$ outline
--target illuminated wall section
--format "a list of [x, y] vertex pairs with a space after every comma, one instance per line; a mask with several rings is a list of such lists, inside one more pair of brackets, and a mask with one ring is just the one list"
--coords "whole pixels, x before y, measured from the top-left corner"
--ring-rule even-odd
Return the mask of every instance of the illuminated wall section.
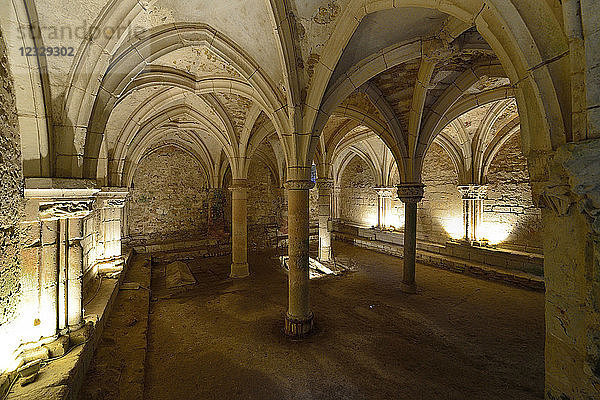
[[480, 235], [486, 238], [493, 244], [498, 244], [503, 247], [507, 247], [541, 253], [542, 235], [541, 215], [540, 210], [533, 205], [526, 160], [521, 152], [520, 137], [517, 133], [500, 150], [490, 165], [487, 177], [487, 198], [484, 202], [483, 222], [480, 228]]

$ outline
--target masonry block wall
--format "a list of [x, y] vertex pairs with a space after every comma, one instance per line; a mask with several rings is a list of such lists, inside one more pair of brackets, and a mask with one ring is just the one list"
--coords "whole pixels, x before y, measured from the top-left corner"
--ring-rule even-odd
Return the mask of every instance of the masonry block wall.
[[487, 177], [488, 182], [487, 199], [484, 204], [484, 212], [483, 217], [484, 229], [495, 229], [502, 240], [502, 246], [530, 252], [542, 253], [542, 223], [540, 209], [535, 207], [532, 201], [532, 196], [526, 160], [521, 151], [520, 135], [514, 134], [500, 150], [490, 165]]
[[417, 227], [417, 238], [421, 240], [439, 243], [444, 243], [451, 238], [461, 238], [464, 232], [463, 223], [463, 211], [462, 198], [457, 188], [458, 182], [458, 177], [454, 166], [446, 151], [434, 142], [430, 147], [425, 158], [422, 176], [425, 187], [424, 198], [419, 205]]
[[376, 185], [375, 178], [368, 166], [360, 157], [356, 156], [349, 163], [343, 172], [340, 184], [341, 189], [340, 196], [340, 213], [341, 219], [362, 225], [369, 226], [377, 225], [377, 194], [375, 190]]
[[248, 245], [250, 249], [274, 247], [275, 245], [274, 240], [275, 230], [280, 222], [283, 207], [282, 194], [282, 190], [278, 185], [270, 170], [265, 163], [254, 158], [251, 162], [248, 175], [248, 202], [247, 206], [248, 230]]
[[23, 205], [23, 188], [24, 184], [21, 163], [20, 143], [13, 82], [11, 77], [7, 59], [4, 38], [0, 35], [0, 186], [0, 325], [0, 363], [7, 358], [4, 352], [15, 347], [18, 337], [9, 333], [15, 329], [15, 325], [19, 312], [19, 304], [22, 290], [21, 283], [20, 221]]
[[[540, 210], [533, 205], [526, 160], [521, 152], [520, 136], [516, 134], [505, 143], [491, 162], [487, 178], [488, 186], [487, 199], [484, 203], [483, 225], [480, 230], [500, 247], [537, 253], [541, 253], [541, 221]], [[429, 149], [425, 159], [422, 177], [425, 185], [425, 194], [418, 211], [417, 239], [421, 241], [443, 244], [450, 239], [461, 239], [464, 233], [462, 196], [458, 190], [459, 178], [453, 163], [447, 152], [434, 142]], [[377, 224], [377, 205], [376, 182], [372, 171], [361, 158], [355, 157], [347, 166], [342, 175], [340, 186], [341, 220], [369, 227]], [[398, 229], [403, 229], [404, 215], [403, 202], [393, 198], [388, 224]], [[394, 185], [399, 182], [398, 173], [394, 170], [391, 181]]]
[[131, 201], [128, 211], [129, 236], [134, 240], [139, 239], [154, 241], [177, 240], [188, 240], [192, 237], [205, 234], [208, 230], [208, 196], [207, 181], [198, 161], [186, 152], [173, 146], [167, 146], [156, 151], [145, 157], [140, 163], [135, 172], [131, 192]]

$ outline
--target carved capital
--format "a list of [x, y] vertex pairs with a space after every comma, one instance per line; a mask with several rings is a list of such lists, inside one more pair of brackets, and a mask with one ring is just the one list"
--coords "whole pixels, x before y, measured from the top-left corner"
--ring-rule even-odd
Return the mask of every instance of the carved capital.
[[106, 207], [113, 208], [122, 208], [125, 206], [126, 202], [126, 200], [124, 199], [119, 199], [116, 198], [112, 199], [107, 199], [105, 205], [106, 203]]
[[487, 193], [487, 185], [480, 185], [470, 184], [468, 185], [461, 185], [457, 187], [462, 196], [462, 200], [485, 200]]
[[320, 191], [331, 191], [333, 188], [333, 179], [323, 178], [317, 179], [316, 186]]
[[285, 184], [285, 188], [289, 190], [308, 190], [312, 189], [315, 185], [315, 183], [309, 180], [288, 180]]
[[540, 208], [548, 208], [550, 209], [559, 216], [564, 216], [568, 214], [572, 206], [575, 202], [570, 193], [570, 188], [568, 184], [555, 184], [546, 186], [534, 199], [535, 205]]
[[90, 214], [93, 210], [93, 200], [75, 200], [71, 201], [59, 201], [51, 203], [40, 204], [39, 211], [40, 218], [45, 219], [75, 218], [82, 218]]
[[424, 195], [424, 185], [420, 183], [409, 183], [405, 184], [401, 184], [397, 186], [397, 193], [398, 197], [402, 202], [407, 203], [417, 203], [421, 201]]
[[379, 197], [384, 198], [393, 198], [395, 193], [396, 193], [396, 188], [394, 187], [380, 187], [375, 189]]

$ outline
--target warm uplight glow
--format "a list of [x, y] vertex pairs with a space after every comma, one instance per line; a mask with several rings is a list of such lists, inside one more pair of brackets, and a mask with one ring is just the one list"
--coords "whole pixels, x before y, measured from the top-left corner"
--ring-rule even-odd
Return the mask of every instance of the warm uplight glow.
[[377, 212], [375, 211], [376, 212], [372, 212], [364, 216], [364, 224], [369, 227], [376, 226], [378, 225], [378, 221]]
[[452, 239], [463, 239], [465, 230], [464, 225], [464, 221], [462, 216], [454, 216], [452, 217], [446, 218], [442, 221], [442, 225], [444, 229]]
[[512, 229], [511, 225], [507, 223], [493, 222], [484, 222], [479, 226], [478, 231], [478, 236], [482, 239], [487, 240], [491, 244], [497, 244], [503, 242], [509, 235]]
[[400, 230], [404, 225], [404, 216], [393, 212], [392, 212], [388, 214], [386, 221], [386, 225], [390, 227], [394, 227], [396, 230]]
[[7, 371], [12, 371], [18, 367], [14, 352], [19, 344], [18, 328], [15, 323], [7, 324], [0, 328], [0, 350], [0, 373]]

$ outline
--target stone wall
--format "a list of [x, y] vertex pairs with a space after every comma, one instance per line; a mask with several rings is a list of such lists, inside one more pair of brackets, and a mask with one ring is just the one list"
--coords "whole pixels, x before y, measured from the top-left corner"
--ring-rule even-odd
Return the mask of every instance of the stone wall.
[[376, 182], [372, 171], [363, 160], [356, 155], [347, 165], [343, 172], [339, 183], [341, 188], [340, 197], [340, 219], [361, 225], [370, 226], [377, 225], [377, 194], [375, 190]]
[[[484, 203], [483, 223], [478, 231], [492, 243], [507, 249], [541, 253], [542, 233], [540, 210], [533, 205], [526, 160], [520, 149], [520, 135], [514, 135], [500, 150], [491, 163], [487, 177], [488, 183], [487, 199]], [[417, 239], [421, 241], [443, 244], [450, 239], [461, 239], [464, 234], [463, 209], [462, 197], [457, 188], [459, 181], [455, 166], [446, 151], [437, 144], [433, 142], [425, 158], [422, 176], [425, 187], [424, 197], [418, 209]], [[342, 175], [340, 196], [341, 220], [368, 227], [377, 225], [377, 195], [375, 189], [376, 181], [372, 171], [362, 159], [355, 157], [347, 166]], [[404, 204], [394, 197], [391, 202], [391, 208], [385, 223], [401, 230], [404, 222]], [[396, 171], [392, 176], [391, 181], [394, 185], [400, 182]]]
[[457, 188], [458, 182], [458, 177], [454, 166], [446, 151], [434, 142], [427, 152], [424, 162], [422, 176], [425, 187], [424, 198], [419, 205], [417, 227], [417, 239], [421, 240], [440, 243], [444, 243], [451, 238], [461, 238], [464, 232], [463, 223], [462, 198]]
[[133, 240], [140, 238], [151, 241], [179, 240], [200, 236], [208, 232], [208, 217], [209, 213], [207, 181], [197, 160], [184, 151], [172, 146], [168, 146], [160, 149], [145, 157], [140, 163], [134, 174], [133, 183], [131, 190], [131, 201], [128, 208], [128, 216], [129, 234]]
[[484, 234], [500, 236], [495, 240], [502, 240], [502, 246], [533, 252], [541, 253], [543, 241], [541, 215], [539, 208], [534, 207], [526, 158], [522, 155], [520, 137], [517, 133], [505, 143], [491, 163], [487, 176], [487, 199], [484, 204], [483, 225]]
[[276, 228], [281, 221], [281, 217], [283, 205], [282, 196], [282, 189], [278, 187], [277, 183], [267, 165], [257, 159], [253, 159], [250, 164], [248, 176], [248, 203], [247, 207], [248, 229], [248, 243], [249, 249], [265, 248], [276, 246], [273, 237]]
[[16, 335], [10, 335], [18, 316], [18, 310], [21, 294], [20, 229], [19, 225], [23, 204], [23, 188], [24, 184], [21, 164], [20, 141], [13, 83], [8, 64], [4, 40], [0, 33], [0, 183], [1, 187], [0, 192], [0, 371], [4, 368], [3, 361], [7, 360], [6, 353], [13, 350], [18, 345]]

